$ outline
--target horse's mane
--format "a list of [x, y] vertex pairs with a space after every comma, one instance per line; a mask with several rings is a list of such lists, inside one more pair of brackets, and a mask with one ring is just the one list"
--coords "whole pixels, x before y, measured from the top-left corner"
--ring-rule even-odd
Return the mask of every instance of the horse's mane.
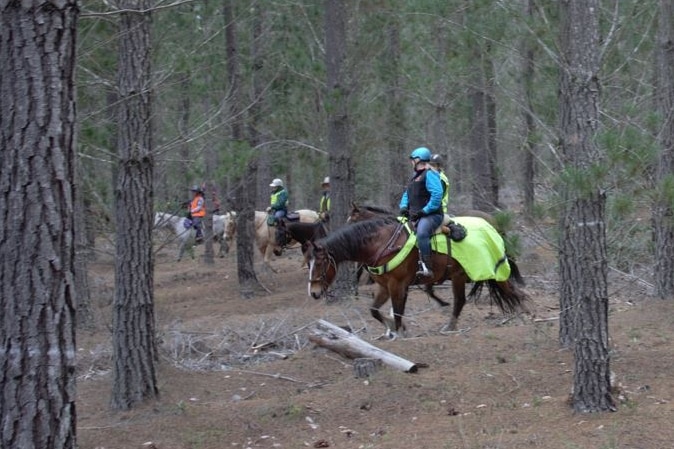
[[370, 205], [363, 205], [365, 206], [360, 206], [364, 209], [371, 212], [379, 214], [384, 214], [393, 216], [396, 214], [395, 213], [388, 209], [383, 207]]
[[348, 260], [352, 260], [362, 249], [366, 245], [376, 236], [383, 226], [394, 224], [398, 222], [394, 218], [386, 217], [379, 217], [355, 223], [341, 227], [327, 236], [317, 241], [316, 244], [325, 248], [335, 260], [336, 264]]

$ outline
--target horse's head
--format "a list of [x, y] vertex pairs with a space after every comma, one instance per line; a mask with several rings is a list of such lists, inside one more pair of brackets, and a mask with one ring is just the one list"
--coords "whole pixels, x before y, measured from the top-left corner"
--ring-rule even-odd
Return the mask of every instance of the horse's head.
[[348, 223], [354, 222], [359, 220], [360, 218], [360, 210], [358, 206], [355, 202], [352, 202], [352, 208], [346, 221]]
[[281, 219], [277, 221], [275, 232], [275, 240], [276, 244], [282, 248], [289, 244], [290, 240], [292, 240], [292, 236], [289, 235], [289, 231], [284, 220]]
[[319, 299], [327, 293], [328, 288], [334, 280], [337, 272], [337, 265], [334, 259], [324, 247], [317, 243], [307, 242], [305, 256], [305, 260], [309, 267], [309, 271], [308, 294], [315, 299]]
[[396, 215], [385, 208], [377, 206], [359, 206], [354, 202], [350, 213], [347, 219], [347, 223], [353, 223], [372, 219], [377, 218], [394, 217]]

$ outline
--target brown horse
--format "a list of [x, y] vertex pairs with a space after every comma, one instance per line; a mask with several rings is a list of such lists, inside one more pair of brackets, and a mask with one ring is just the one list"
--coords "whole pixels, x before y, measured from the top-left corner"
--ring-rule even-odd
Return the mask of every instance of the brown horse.
[[[351, 223], [376, 218], [395, 218], [396, 214], [389, 210], [378, 206], [359, 206], [354, 202], [352, 202], [352, 208], [346, 222]], [[461, 212], [456, 216], [465, 217], [476, 217], [481, 218], [488, 222], [493, 227], [494, 227], [504, 240], [506, 244], [506, 250], [511, 267], [513, 271], [513, 277], [515, 281], [524, 286], [524, 281], [514, 260], [507, 250], [507, 243], [505, 240], [505, 234], [504, 230], [500, 229], [494, 216], [482, 211], [469, 209]], [[434, 293], [433, 284], [425, 284], [424, 291], [442, 307], [450, 305]], [[359, 265], [357, 273], [358, 280], [361, 278], [365, 270], [365, 265]]]
[[283, 248], [290, 246], [296, 243], [300, 243], [303, 254], [306, 249], [306, 243], [310, 241], [314, 241], [327, 236], [328, 232], [327, 224], [322, 220], [313, 223], [295, 222], [288, 222], [281, 220], [277, 225], [275, 239], [276, 243]]
[[[409, 285], [434, 284], [451, 279], [454, 298], [453, 313], [447, 326], [448, 330], [456, 330], [459, 316], [466, 302], [465, 285], [473, 281], [475, 285], [468, 296], [472, 298], [477, 298], [483, 285], [488, 285], [490, 299], [504, 314], [526, 309], [524, 303], [528, 297], [512, 283], [510, 277], [519, 270], [513, 268], [514, 263], [508, 261], [500, 235], [483, 219], [472, 217], [464, 217], [461, 223], [468, 228], [468, 235], [472, 237], [459, 242], [452, 242], [452, 256], [434, 251], [432, 258], [432, 269], [434, 276], [429, 278], [417, 276], [418, 252], [415, 247], [409, 250], [409, 228], [394, 218], [385, 217], [358, 222], [341, 228], [326, 237], [308, 245], [306, 256], [309, 266], [309, 294], [316, 299], [324, 296], [335, 277], [338, 265], [346, 260], [367, 264], [377, 286], [373, 303], [370, 309], [372, 316], [386, 326], [389, 336], [404, 329], [403, 320]], [[487, 270], [475, 271], [470, 264], [464, 266], [457, 258], [461, 254], [476, 254], [476, 258], [484, 258], [484, 253], [496, 248], [499, 253], [498, 260], [487, 262]], [[382, 315], [379, 309], [391, 297], [394, 321]], [[399, 252], [405, 256], [397, 266], [392, 261], [400, 258]], [[436, 238], [447, 238], [443, 235]]]

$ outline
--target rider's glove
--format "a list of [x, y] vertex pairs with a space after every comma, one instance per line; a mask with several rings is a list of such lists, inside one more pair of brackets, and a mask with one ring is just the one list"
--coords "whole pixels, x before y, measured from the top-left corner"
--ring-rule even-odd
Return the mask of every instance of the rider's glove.
[[411, 214], [410, 218], [412, 221], [416, 221], [426, 215], [423, 210], [421, 210]]
[[409, 218], [409, 210], [406, 208], [401, 208], [399, 212], [399, 216], [407, 218]]

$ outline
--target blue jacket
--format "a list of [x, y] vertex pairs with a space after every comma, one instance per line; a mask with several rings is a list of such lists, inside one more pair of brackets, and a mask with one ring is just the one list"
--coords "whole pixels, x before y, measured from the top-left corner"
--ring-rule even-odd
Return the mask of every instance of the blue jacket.
[[[433, 213], [442, 213], [442, 202], [444, 191], [440, 177], [438, 173], [431, 169], [426, 169], [425, 184], [425, 189], [430, 193], [430, 198], [422, 210], [425, 215]], [[399, 207], [402, 209], [409, 209], [409, 203], [408, 190], [406, 189], [401, 199]]]

